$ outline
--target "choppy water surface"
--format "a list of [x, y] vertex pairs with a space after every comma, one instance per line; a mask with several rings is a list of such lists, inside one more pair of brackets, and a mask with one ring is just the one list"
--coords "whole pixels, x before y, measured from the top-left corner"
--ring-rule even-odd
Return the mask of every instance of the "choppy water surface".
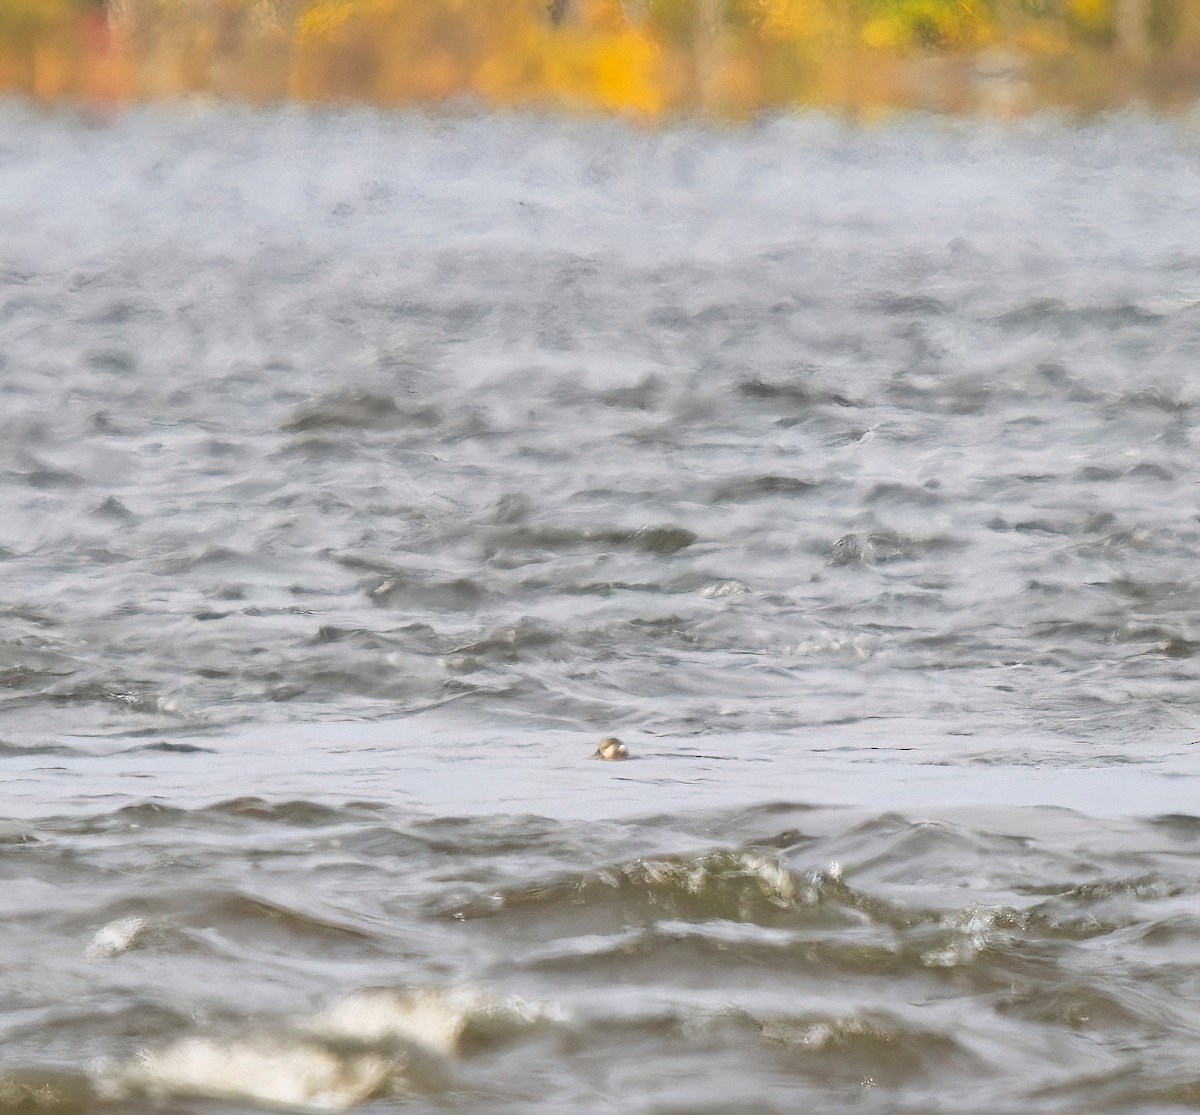
[[[0, 1112], [504, 1111], [785, 1112], [1156, 1112], [1200, 1107], [1200, 908], [1198, 390], [1200, 343], [1200, 149], [1196, 122], [1125, 116], [1081, 126], [902, 119], [871, 130], [805, 117], [734, 130], [639, 131], [616, 123], [185, 105], [129, 110], [106, 127], [0, 104], [0, 813]], [[615, 731], [637, 761], [588, 762], [597, 738]]]

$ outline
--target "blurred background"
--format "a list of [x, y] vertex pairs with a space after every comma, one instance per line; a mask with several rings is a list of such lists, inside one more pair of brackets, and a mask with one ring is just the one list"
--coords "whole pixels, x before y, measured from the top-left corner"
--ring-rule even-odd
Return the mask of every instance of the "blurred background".
[[[0, 1115], [251, 1115], [351, 1111], [359, 1115], [795, 1115], [1154, 1115], [1200, 1109], [1200, 578], [1200, 123], [1198, 81], [1200, 0], [0, 0]], [[624, 738], [636, 762], [591, 762], [598, 739]]]
[[612, 111], [647, 117], [683, 110], [740, 119], [771, 107], [818, 105], [868, 114], [894, 107], [1018, 114], [1056, 105], [1089, 112], [1136, 102], [1167, 108], [1193, 100], [1200, 85], [1200, 0], [401, 0], [4, 0], [0, 5], [0, 89], [41, 97], [116, 102], [196, 92], [263, 102], [290, 97], [394, 104], [464, 98], [490, 104]]

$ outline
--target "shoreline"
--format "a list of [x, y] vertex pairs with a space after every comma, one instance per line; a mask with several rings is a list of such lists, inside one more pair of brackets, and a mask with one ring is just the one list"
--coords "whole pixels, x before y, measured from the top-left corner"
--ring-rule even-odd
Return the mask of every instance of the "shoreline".
[[618, 116], [649, 122], [686, 116], [740, 122], [768, 113], [815, 109], [867, 118], [905, 110], [1010, 118], [1056, 110], [1085, 115], [1139, 105], [1163, 112], [1186, 111], [1200, 101], [1200, 29], [1179, 30], [1172, 43], [1131, 47], [1117, 39], [1072, 37], [1056, 20], [1009, 29], [977, 28], [956, 40], [921, 42], [898, 32], [887, 42], [871, 24], [820, 31], [808, 25], [773, 34], [769, 25], [735, 25], [727, 12], [709, 26], [695, 13], [715, 7], [716, 0], [678, 6], [693, 22], [681, 32], [632, 18], [615, 0], [573, 0], [581, 14], [556, 24], [537, 2], [501, 13], [464, 9], [448, 31], [441, 0], [416, 4], [296, 3], [285, 0], [201, 0], [160, 13], [133, 0], [105, 4], [63, 0], [60, 17], [0, 23], [0, 94], [113, 107], [198, 94], [262, 104], [290, 101], [396, 107], [475, 103], [483, 107]]

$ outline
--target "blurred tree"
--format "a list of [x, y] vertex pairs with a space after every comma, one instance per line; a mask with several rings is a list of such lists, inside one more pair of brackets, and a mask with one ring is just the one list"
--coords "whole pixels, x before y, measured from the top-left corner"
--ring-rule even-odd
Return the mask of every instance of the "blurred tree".
[[1115, 0], [1116, 9], [1114, 20], [1115, 37], [1118, 46], [1128, 55], [1139, 57], [1145, 53], [1148, 44], [1147, 35], [1147, 8], [1145, 0]]
[[1110, 46], [1113, 40], [1113, 29], [1112, 12], [1109, 0], [1067, 0], [1064, 11], [1066, 25], [1070, 33], [1076, 40], [1098, 46]]
[[969, 86], [970, 56], [994, 45], [1004, 54], [1054, 59], [1061, 81], [1084, 81], [1089, 104], [1144, 89], [1200, 87], [1200, 0], [0, 0], [0, 86], [17, 86], [44, 95], [103, 86], [154, 95], [193, 89], [250, 97], [342, 97], [391, 102], [476, 93], [498, 103], [549, 102], [653, 114], [678, 105], [745, 114], [762, 105], [827, 100], [852, 103], [899, 97], [897, 86], [956, 71]]
[[67, 43], [75, 37], [82, 6], [78, 0], [0, 0], [0, 83], [20, 86], [30, 92], [40, 95], [58, 92], [65, 76], [67, 52], [61, 47], [54, 49], [54, 43]]
[[864, 43], [870, 47], [892, 49], [961, 47], [989, 41], [993, 36], [994, 25], [991, 10], [982, 0], [958, 0], [954, 3], [946, 3], [941, 0], [867, 0], [862, 34]]

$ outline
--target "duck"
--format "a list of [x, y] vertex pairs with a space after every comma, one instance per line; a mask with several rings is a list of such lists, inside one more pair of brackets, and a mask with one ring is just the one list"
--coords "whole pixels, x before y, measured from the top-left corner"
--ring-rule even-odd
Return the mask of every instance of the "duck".
[[622, 741], [615, 737], [610, 736], [602, 739], [595, 750], [594, 757], [607, 761], [615, 761], [624, 760], [630, 757], [628, 749]]

